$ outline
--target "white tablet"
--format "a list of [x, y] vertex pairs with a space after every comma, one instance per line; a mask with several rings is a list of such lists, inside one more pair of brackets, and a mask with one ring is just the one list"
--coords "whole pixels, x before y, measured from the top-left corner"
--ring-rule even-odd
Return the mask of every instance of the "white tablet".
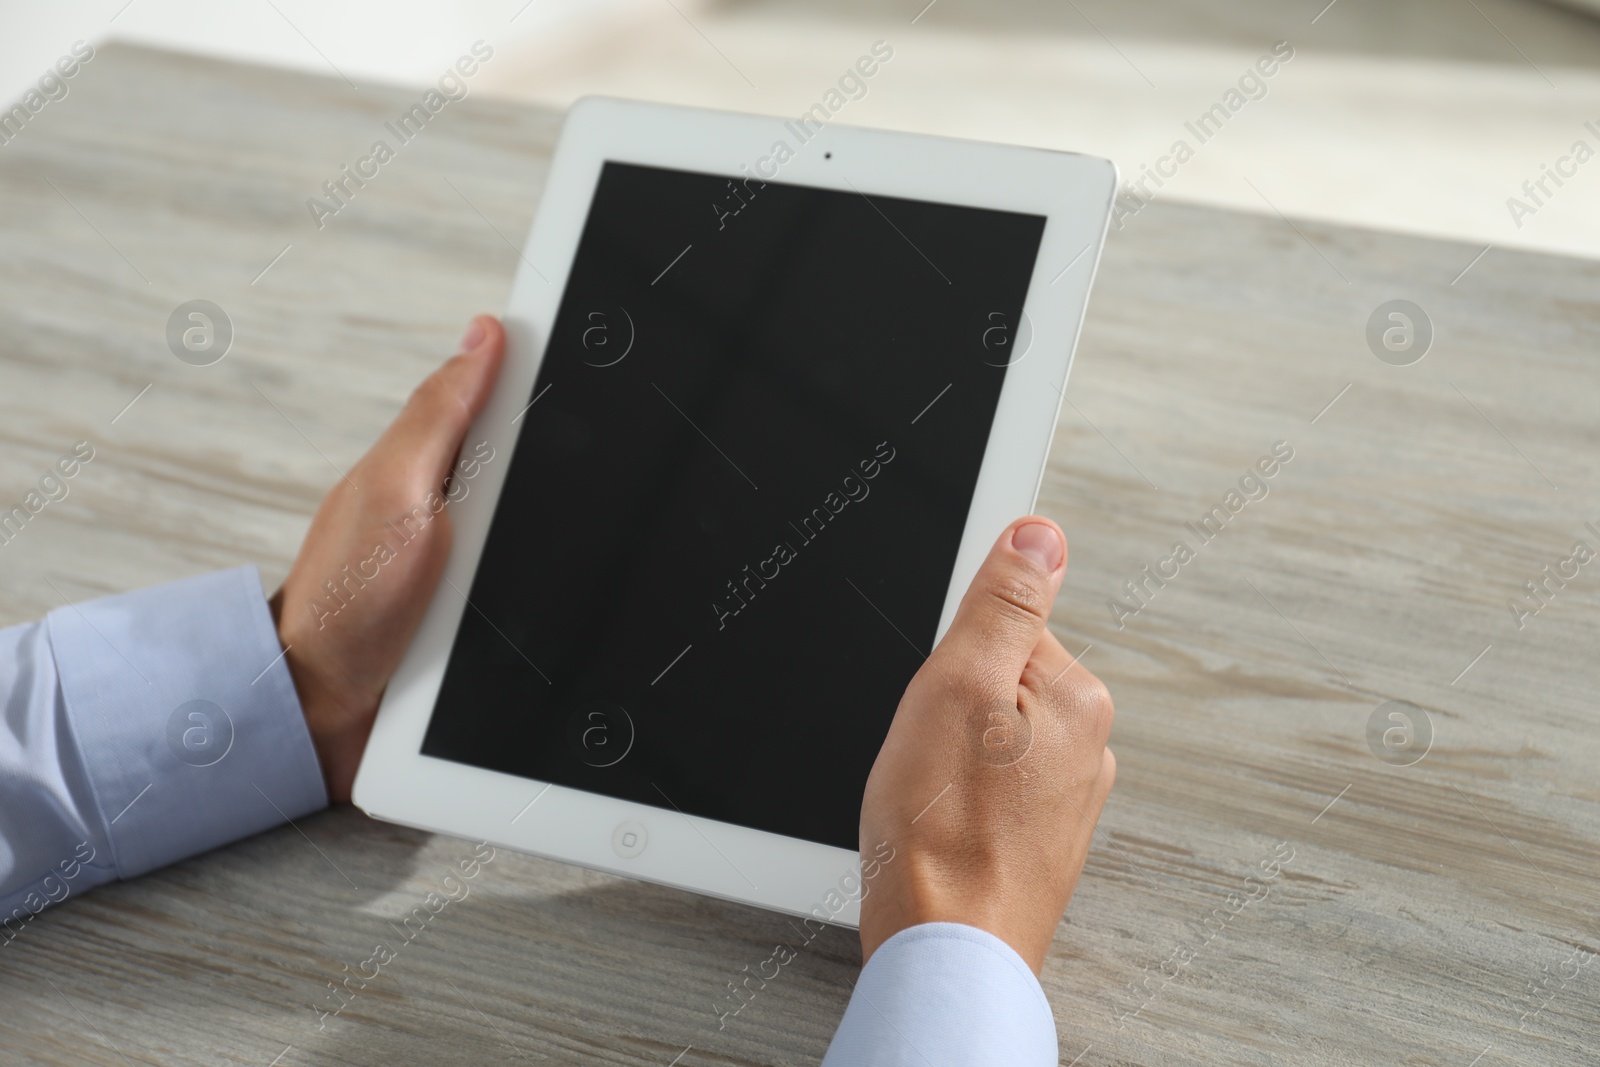
[[569, 112], [506, 312], [509, 352], [495, 395], [467, 438], [450, 508], [456, 535], [444, 579], [385, 697], [355, 785], [355, 802], [375, 817], [834, 923], [856, 925], [863, 886], [857, 827], [864, 784], [904, 689], [944, 630], [995, 536], [1034, 505], [1117, 180], [1110, 161], [1077, 155], [831, 125], [779, 119], [589, 98]]

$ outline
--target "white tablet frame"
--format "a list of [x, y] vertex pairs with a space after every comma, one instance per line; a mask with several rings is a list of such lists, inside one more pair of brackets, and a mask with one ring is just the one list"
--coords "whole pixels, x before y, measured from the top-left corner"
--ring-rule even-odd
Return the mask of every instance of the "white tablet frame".
[[[470, 590], [520, 428], [513, 420], [528, 402], [602, 167], [612, 161], [742, 177], [755, 172], [776, 182], [1029, 213], [1047, 218], [1024, 310], [1032, 329], [1031, 347], [1008, 368], [939, 625], [940, 638], [998, 531], [1034, 506], [1110, 215], [1117, 177], [1111, 161], [1082, 155], [828, 124], [800, 145], [795, 121], [588, 96], [574, 104], [565, 121], [505, 315], [509, 349], [497, 389], [466, 439], [468, 448], [487, 439], [502, 460], [485, 465], [465, 500], [450, 507], [456, 534], [445, 577], [386, 693], [354, 786], [354, 803], [377, 818], [846, 926], [858, 924], [860, 859], [855, 852], [422, 755], [420, 749], [466, 604], [459, 590]], [[773, 148], [783, 140], [796, 153], [773, 174]]]

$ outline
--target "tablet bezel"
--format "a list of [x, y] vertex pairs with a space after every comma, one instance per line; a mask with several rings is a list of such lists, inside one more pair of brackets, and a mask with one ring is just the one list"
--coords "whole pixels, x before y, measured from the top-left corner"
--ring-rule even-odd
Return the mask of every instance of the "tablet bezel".
[[[499, 460], [484, 465], [466, 497], [451, 506], [453, 548], [437, 593], [385, 694], [354, 785], [354, 803], [376, 818], [847, 926], [859, 922], [860, 859], [847, 850], [432, 757], [420, 752], [495, 510], [549, 335], [604, 162], [612, 161], [740, 177], [754, 174], [797, 185], [1036, 214], [1046, 219], [1024, 309], [1031, 345], [1007, 370], [937, 631], [942, 639], [963, 593], [999, 531], [1034, 506], [1110, 215], [1117, 174], [1112, 162], [1083, 155], [835, 125], [816, 130], [800, 145], [796, 121], [588, 96], [571, 107], [561, 133], [506, 311], [507, 356], [494, 394], [466, 437], [467, 449], [487, 440]], [[774, 144], [781, 139], [796, 153], [772, 174]]]

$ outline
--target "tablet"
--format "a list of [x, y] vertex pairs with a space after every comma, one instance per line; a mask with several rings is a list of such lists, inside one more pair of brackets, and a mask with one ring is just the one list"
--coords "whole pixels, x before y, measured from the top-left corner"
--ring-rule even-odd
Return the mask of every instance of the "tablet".
[[[354, 787], [355, 803], [379, 818], [839, 924], [855, 925], [876, 864], [863, 873], [857, 831], [864, 784], [905, 687], [949, 624], [960, 598], [1000, 530], [1034, 506], [1117, 180], [1112, 163], [1093, 157], [832, 125], [816, 113], [791, 121], [589, 97], [568, 114], [505, 314], [509, 352], [494, 395], [467, 438], [448, 498], [456, 536], [442, 583], [384, 699]], [[892, 863], [893, 843], [868, 846]]]

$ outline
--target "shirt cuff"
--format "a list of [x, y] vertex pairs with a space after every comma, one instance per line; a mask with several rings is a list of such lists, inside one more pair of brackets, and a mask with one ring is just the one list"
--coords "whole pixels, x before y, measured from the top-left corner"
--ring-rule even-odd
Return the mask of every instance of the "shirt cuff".
[[1058, 1047], [1053, 1014], [1038, 980], [1016, 951], [994, 935], [959, 923], [929, 923], [902, 930], [880, 946], [863, 969], [846, 1012], [823, 1063], [823, 1067], [948, 1067], [1001, 1064], [1011, 1067], [1057, 1067]]
[[78, 746], [119, 878], [130, 878], [321, 809], [328, 803], [319, 765], [255, 568], [247, 566], [54, 610], [46, 619], [68, 725]]

